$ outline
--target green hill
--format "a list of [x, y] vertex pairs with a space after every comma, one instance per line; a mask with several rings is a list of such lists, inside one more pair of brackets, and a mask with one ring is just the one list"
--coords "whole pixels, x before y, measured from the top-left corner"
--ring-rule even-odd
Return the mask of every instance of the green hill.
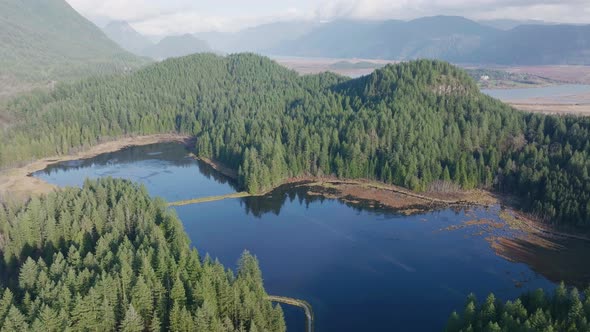
[[145, 62], [123, 50], [110, 40], [95, 26], [76, 12], [63, 0], [2, 0], [0, 4], [0, 79], [4, 82], [40, 82], [57, 81], [103, 73], [126, 72]]
[[480, 93], [475, 81], [464, 71], [445, 62], [423, 60], [386, 66], [365, 77], [348, 79], [329, 73], [301, 76], [266, 58], [248, 54], [219, 57], [209, 53], [162, 61], [127, 76], [88, 79], [77, 84], [59, 86], [50, 93], [39, 93], [14, 100], [7, 106], [17, 122], [0, 136], [0, 164], [5, 166], [45, 156], [68, 153], [77, 148], [125, 135], [181, 132], [195, 136], [198, 155], [220, 161], [238, 172], [240, 185], [252, 192], [264, 191], [294, 176], [331, 174], [343, 178], [366, 178], [404, 186], [418, 191], [435, 190], [446, 182], [452, 182], [466, 189], [481, 188], [510, 193], [522, 198], [521, 207], [548, 221], [590, 227], [590, 118], [568, 116], [562, 117], [521, 113], [500, 102]]

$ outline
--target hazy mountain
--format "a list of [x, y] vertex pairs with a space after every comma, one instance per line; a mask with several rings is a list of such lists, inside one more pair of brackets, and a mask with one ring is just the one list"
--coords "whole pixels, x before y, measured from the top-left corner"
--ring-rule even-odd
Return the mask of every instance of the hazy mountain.
[[267, 52], [278, 55], [299, 56], [332, 57], [357, 57], [366, 52], [367, 42], [366, 37], [371, 36], [378, 27], [383, 24], [394, 24], [398, 21], [389, 21], [386, 23], [367, 21], [339, 20], [328, 23], [324, 23], [318, 26], [310, 32], [294, 40], [283, 41], [276, 47], [269, 50]]
[[28, 86], [33, 82], [59, 80], [96, 74], [126, 71], [143, 63], [145, 61], [125, 51], [108, 38], [101, 30], [80, 15], [63, 0], [1, 0], [0, 5], [0, 79], [3, 87], [26, 82]]
[[563, 25], [551, 24], [521, 25], [506, 31], [490, 27], [461, 17], [444, 16], [422, 18], [410, 21], [357, 21], [341, 20], [322, 24], [307, 34], [293, 41], [285, 41], [267, 52], [276, 55], [353, 58], [368, 58], [398, 60], [406, 60], [420, 58], [433, 58], [462, 63], [510, 64], [527, 65], [552, 64], [590, 64], [590, 25]]
[[208, 42], [214, 50], [230, 53], [247, 51], [261, 53], [274, 48], [286, 41], [292, 41], [312, 31], [319, 24], [311, 21], [294, 21], [292, 22], [279, 22], [261, 25], [249, 28], [236, 32], [208, 32], [195, 34], [195, 36]]
[[125, 49], [140, 56], [144, 50], [153, 45], [153, 43], [146, 37], [142, 35], [135, 30], [125, 21], [112, 21], [102, 29], [106, 35], [120, 46]]
[[518, 26], [523, 25], [532, 25], [530, 24], [539, 25], [552, 25], [557, 23], [548, 22], [540, 20], [522, 20], [500, 19], [494, 19], [492, 20], [478, 20], [477, 22], [483, 25], [491, 27], [496, 29], [503, 30], [510, 30]]
[[145, 55], [155, 59], [164, 59], [172, 57], [178, 57], [196, 53], [211, 52], [212, 50], [208, 43], [189, 34], [185, 34], [183, 35], [166, 37], [156, 44], [146, 49], [142, 52]]
[[435, 16], [422, 18], [406, 22], [397, 20], [381, 21], [355, 21], [343, 20], [326, 23], [298, 39], [292, 42], [285, 42], [270, 52], [283, 55], [338, 57], [359, 57], [397, 59], [401, 60], [424, 57], [428, 57], [452, 60], [461, 58], [479, 48], [483, 40], [496, 34], [498, 30], [485, 26], [461, 17], [445, 16]]
[[511, 65], [537, 65], [560, 64], [590, 64], [590, 25], [523, 25], [499, 34], [485, 42], [481, 48], [470, 57], [471, 62], [488, 63]]

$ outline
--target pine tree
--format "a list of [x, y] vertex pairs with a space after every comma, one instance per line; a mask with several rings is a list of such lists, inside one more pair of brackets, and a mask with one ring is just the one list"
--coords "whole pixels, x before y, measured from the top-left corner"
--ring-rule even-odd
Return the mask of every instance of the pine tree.
[[123, 332], [140, 332], [144, 330], [144, 323], [142, 317], [135, 311], [134, 306], [130, 304], [128, 309], [123, 320], [120, 325], [120, 330]]

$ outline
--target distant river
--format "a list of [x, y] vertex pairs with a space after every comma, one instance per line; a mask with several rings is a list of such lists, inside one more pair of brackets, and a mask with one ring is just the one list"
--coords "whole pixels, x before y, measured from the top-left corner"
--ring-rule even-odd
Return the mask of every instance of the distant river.
[[541, 98], [553, 100], [557, 103], [575, 103], [577, 99], [573, 96], [579, 95], [590, 94], [590, 85], [582, 85], [567, 84], [563, 85], [558, 85], [542, 87], [530, 88], [500, 89], [483, 89], [482, 92], [495, 98], [505, 101], [517, 101]]
[[[453, 309], [462, 310], [467, 295], [473, 291], [481, 301], [492, 291], [501, 299], [513, 298], [524, 291], [539, 288], [552, 289], [555, 284], [544, 276], [543, 268], [512, 262], [495, 254], [485, 237], [493, 235], [510, 235], [507, 229], [486, 230], [484, 226], [464, 227], [468, 220], [483, 219], [500, 222], [497, 214], [499, 207], [458, 210], [449, 209], [406, 217], [389, 211], [353, 207], [336, 200], [308, 195], [306, 188], [283, 187], [263, 197], [235, 199], [186, 206], [175, 208], [193, 244], [203, 256], [207, 253], [233, 269], [241, 253], [246, 249], [258, 256], [267, 291], [271, 294], [305, 299], [313, 306], [316, 319], [316, 331], [441, 331]], [[130, 148], [84, 160], [55, 164], [33, 175], [54, 184], [80, 186], [86, 178], [109, 176], [125, 178], [144, 183], [151, 194], [174, 200], [224, 194], [237, 190], [231, 181], [200, 162], [190, 158], [183, 146], [173, 143]], [[299, 309], [283, 306], [290, 331], [304, 331], [304, 314]], [[538, 258], [548, 264], [560, 260], [560, 256], [549, 259]]]

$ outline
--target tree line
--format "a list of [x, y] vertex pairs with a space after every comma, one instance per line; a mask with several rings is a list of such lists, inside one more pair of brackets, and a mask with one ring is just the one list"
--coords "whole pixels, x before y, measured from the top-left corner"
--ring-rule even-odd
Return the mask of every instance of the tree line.
[[522, 208], [550, 221], [590, 227], [590, 118], [569, 116], [555, 116], [523, 113], [480, 93], [475, 82], [463, 71], [445, 62], [422, 60], [386, 66], [365, 77], [350, 79], [328, 73], [301, 76], [266, 58], [250, 54], [240, 54], [221, 57], [209, 53], [164, 61], [129, 75], [87, 79], [74, 84], [62, 85], [50, 92], [39, 92], [12, 100], [5, 105], [10, 116], [18, 120], [0, 135], [0, 165], [9, 166], [50, 155], [65, 154], [107, 140], [127, 135], [179, 132], [195, 136], [197, 155], [217, 160], [238, 171], [240, 184], [250, 192], [260, 192], [276, 186], [289, 177], [333, 175], [344, 178], [365, 178], [403, 186], [418, 191], [436, 190], [458, 186], [464, 189], [483, 188], [509, 193], [521, 198]]
[[483, 303], [479, 303], [473, 294], [469, 295], [462, 313], [453, 312], [448, 321], [445, 331], [450, 332], [516, 332], [541, 331], [545, 332], [570, 331], [590, 331], [590, 289], [585, 290], [582, 295], [575, 287], [569, 290], [561, 283], [552, 294], [547, 294], [541, 289], [524, 294], [513, 301], [501, 302], [491, 293]]
[[257, 259], [246, 251], [239, 260], [237, 273], [190, 248], [188, 238], [174, 212], [168, 209], [164, 200], [150, 198], [145, 188], [126, 181], [106, 178], [96, 181], [86, 181], [82, 189], [70, 188], [39, 198], [35, 197], [25, 204], [5, 204], [0, 206], [0, 320], [0, 331], [125, 331], [129, 332], [152, 331], [286, 331], [281, 306], [274, 306], [267, 300]]

